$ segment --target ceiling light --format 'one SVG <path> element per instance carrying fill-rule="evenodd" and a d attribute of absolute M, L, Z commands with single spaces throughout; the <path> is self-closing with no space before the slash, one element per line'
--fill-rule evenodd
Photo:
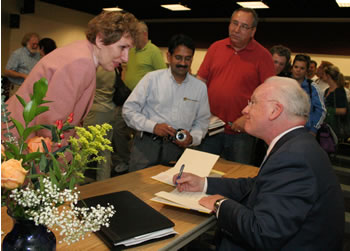
<path fill-rule="evenodd" d="M 179 4 L 168 4 L 164 5 L 161 5 L 161 7 L 166 8 L 173 11 L 187 11 L 191 10 L 191 9 L 183 5 Z"/>
<path fill-rule="evenodd" d="M 336 0 L 337 3 L 339 7 L 350 7 L 350 0 Z"/>
<path fill-rule="evenodd" d="M 242 6 L 242 7 L 256 9 L 260 9 L 269 8 L 269 6 L 268 6 L 261 1 L 249 1 L 247 2 L 238 2 L 236 3 Z"/>
<path fill-rule="evenodd" d="M 104 11 L 122 11 L 123 9 L 117 7 L 114 7 L 110 8 L 103 8 Z"/>

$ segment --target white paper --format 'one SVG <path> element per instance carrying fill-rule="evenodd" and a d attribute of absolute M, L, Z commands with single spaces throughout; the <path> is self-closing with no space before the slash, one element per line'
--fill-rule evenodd
<path fill-rule="evenodd" d="M 215 164 L 219 157 L 219 155 L 217 155 L 200 151 L 187 148 L 182 155 L 173 168 L 170 168 L 166 171 L 152 177 L 154 179 L 167 184 L 174 186 L 172 179 L 175 174 L 179 173 L 182 164 L 185 164 L 184 172 L 192 173 L 197 175 L 201 177 L 205 177 L 209 175 L 211 170 Z"/>
<path fill-rule="evenodd" d="M 155 194 L 159 198 L 167 200 L 174 203 L 173 206 L 177 206 L 195 210 L 202 212 L 209 213 L 212 211 L 208 209 L 199 204 L 199 200 L 204 197 L 209 196 L 205 193 L 201 192 L 180 192 L 176 189 L 172 190 L 174 191 L 168 192 L 162 191 Z M 171 203 L 167 203 L 163 201 L 164 204 L 168 204 L 171 205 Z M 158 200 L 153 200 L 156 201 Z M 180 205 L 175 205 L 178 204 Z"/>
<path fill-rule="evenodd" d="M 123 241 L 116 243 L 115 246 L 122 245 L 129 246 L 134 245 L 150 240 L 159 238 L 172 234 L 178 234 L 172 227 L 170 228 L 169 228 L 142 235 Z"/>

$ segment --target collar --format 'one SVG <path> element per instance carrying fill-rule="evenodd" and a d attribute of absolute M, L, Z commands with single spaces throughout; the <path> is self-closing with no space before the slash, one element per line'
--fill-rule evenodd
<path fill-rule="evenodd" d="M 135 46 L 135 52 L 140 52 L 146 50 L 146 48 L 150 45 L 151 41 L 152 40 L 148 40 L 148 41 L 144 47 L 140 49 L 137 49 Z"/>
<path fill-rule="evenodd" d="M 256 46 L 256 42 L 254 38 L 252 38 L 249 42 L 247 46 L 242 49 L 238 51 L 235 50 L 232 45 L 230 38 L 228 37 L 225 41 L 225 45 L 230 48 L 234 50 L 235 52 L 239 53 L 246 50 L 250 51 L 254 50 Z"/>
<path fill-rule="evenodd" d="M 37 53 L 37 52 L 32 53 L 27 47 L 28 46 L 24 46 L 26 52 L 30 57 L 34 57 Z"/>
<path fill-rule="evenodd" d="M 298 126 L 291 128 L 285 131 L 274 138 L 271 142 L 268 148 L 265 158 L 266 159 L 267 155 L 268 157 L 270 153 L 273 148 L 278 141 L 285 135 L 290 132 L 299 128 L 303 128 L 305 126 Z"/>

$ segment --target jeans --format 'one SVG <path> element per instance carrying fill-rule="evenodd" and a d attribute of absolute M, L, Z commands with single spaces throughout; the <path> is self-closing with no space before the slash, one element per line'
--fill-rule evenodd
<path fill-rule="evenodd" d="M 253 155 L 255 151 L 256 138 L 252 136 L 245 133 L 235 134 L 230 134 L 221 133 L 211 136 L 206 136 L 198 147 L 197 149 L 202 151 L 211 153 L 219 155 L 223 158 L 227 160 L 251 165 L 254 164 L 254 157 Z"/>

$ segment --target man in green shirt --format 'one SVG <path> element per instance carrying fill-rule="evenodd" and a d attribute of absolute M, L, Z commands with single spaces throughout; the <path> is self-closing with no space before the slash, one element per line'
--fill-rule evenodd
<path fill-rule="evenodd" d="M 148 39 L 148 26 L 143 22 L 139 22 L 137 40 L 135 43 L 135 47 L 129 50 L 129 59 L 125 70 L 124 81 L 127 87 L 131 90 L 133 90 L 143 76 L 147 73 L 156 70 L 166 68 L 166 67 L 161 50 Z M 116 154 L 117 160 L 119 163 L 114 170 L 118 173 L 122 173 L 128 170 L 128 164 L 130 153 L 129 143 L 132 133 L 132 128 L 127 127 L 121 114 L 122 107 L 117 107 L 116 128 L 114 128 L 114 138 L 117 147 Z"/>

